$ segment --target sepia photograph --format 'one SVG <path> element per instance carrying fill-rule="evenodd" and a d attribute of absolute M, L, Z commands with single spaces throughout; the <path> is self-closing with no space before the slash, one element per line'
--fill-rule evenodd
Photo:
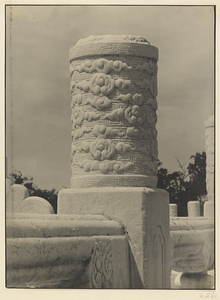
<path fill-rule="evenodd" d="M 216 280 L 215 241 L 215 160 L 216 90 L 215 81 L 216 59 L 216 5 L 116 5 L 26 4 L 10 3 L 4 5 L 5 29 L 5 237 L 5 286 L 8 290 L 21 289 L 69 289 L 146 290 L 197 291 L 201 298 L 215 298 Z"/>

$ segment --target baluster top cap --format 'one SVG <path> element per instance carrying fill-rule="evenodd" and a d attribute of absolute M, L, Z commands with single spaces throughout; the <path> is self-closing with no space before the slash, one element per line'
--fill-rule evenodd
<path fill-rule="evenodd" d="M 71 47 L 69 57 L 70 61 L 74 59 L 86 56 L 105 55 L 124 55 L 141 56 L 155 59 L 157 62 L 158 58 L 158 48 L 154 46 L 150 45 L 150 43 L 144 38 L 140 36 L 128 35 L 92 35 L 85 38 L 81 39 L 77 42 L 75 46 Z"/>

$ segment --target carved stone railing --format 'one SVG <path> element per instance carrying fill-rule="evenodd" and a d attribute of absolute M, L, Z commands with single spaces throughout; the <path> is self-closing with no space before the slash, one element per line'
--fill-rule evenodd
<path fill-rule="evenodd" d="M 213 270 L 212 275 L 214 275 L 214 271 L 215 259 L 214 255 L 215 251 L 214 228 L 214 170 L 214 115 L 205 122 L 206 152 L 206 183 L 208 195 L 208 201 L 205 202 L 204 207 L 204 217 L 200 217 L 200 205 L 199 201 L 188 201 L 188 217 L 177 217 L 177 204 L 170 204 L 170 227 L 172 251 L 172 270 L 179 272 L 182 275 L 177 275 L 176 279 L 171 281 L 171 285 L 173 288 L 210 289 L 214 288 L 215 277 L 208 274 L 208 271 Z M 176 277 L 175 276 L 172 272 L 172 277 Z"/>
<path fill-rule="evenodd" d="M 179 288 L 205 289 L 209 289 L 213 288 L 214 282 L 214 278 L 207 274 L 207 271 L 212 270 L 214 266 L 214 225 L 212 219 L 201 217 L 172 217 L 170 223 L 172 258 L 172 270 L 183 273 L 181 274 Z"/>
<path fill-rule="evenodd" d="M 21 213 L 17 214 L 9 215 L 6 221 L 7 251 L 7 273 L 6 286 L 16 288 L 118 288 L 130 288 L 129 265 L 129 251 L 127 239 L 123 229 L 119 224 L 112 220 L 108 220 L 102 216 L 45 215 L 37 214 L 26 214 Z"/>

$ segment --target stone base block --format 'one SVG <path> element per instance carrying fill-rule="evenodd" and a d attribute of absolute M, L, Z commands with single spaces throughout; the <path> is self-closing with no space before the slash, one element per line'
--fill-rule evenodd
<path fill-rule="evenodd" d="M 165 190 L 136 187 L 118 187 L 112 188 L 108 188 L 69 189 L 61 190 L 58 196 L 58 214 L 100 214 L 112 219 L 116 220 L 121 223 L 128 237 L 130 245 L 130 272 L 131 288 L 170 288 L 170 239 L 169 216 L 169 199 L 168 194 Z"/>

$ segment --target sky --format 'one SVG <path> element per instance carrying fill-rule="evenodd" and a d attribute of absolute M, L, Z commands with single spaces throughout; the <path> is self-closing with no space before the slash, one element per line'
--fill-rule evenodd
<path fill-rule="evenodd" d="M 214 112 L 214 8 L 209 6 L 56 6 L 12 6 L 7 8 L 6 21 L 6 154 L 8 162 L 8 174 L 18 169 L 25 176 L 32 176 L 36 185 L 40 188 L 47 189 L 56 188 L 58 191 L 64 187 L 70 188 L 71 168 L 71 129 L 69 61 L 69 49 L 80 39 L 90 35 L 111 34 L 127 34 L 143 36 L 153 45 L 159 48 L 158 75 L 158 103 L 157 120 L 159 158 L 165 168 L 171 171 L 175 171 L 179 169 L 176 156 L 186 168 L 190 160 L 190 156 L 194 154 L 205 150 L 205 134 L 204 123 Z"/>

